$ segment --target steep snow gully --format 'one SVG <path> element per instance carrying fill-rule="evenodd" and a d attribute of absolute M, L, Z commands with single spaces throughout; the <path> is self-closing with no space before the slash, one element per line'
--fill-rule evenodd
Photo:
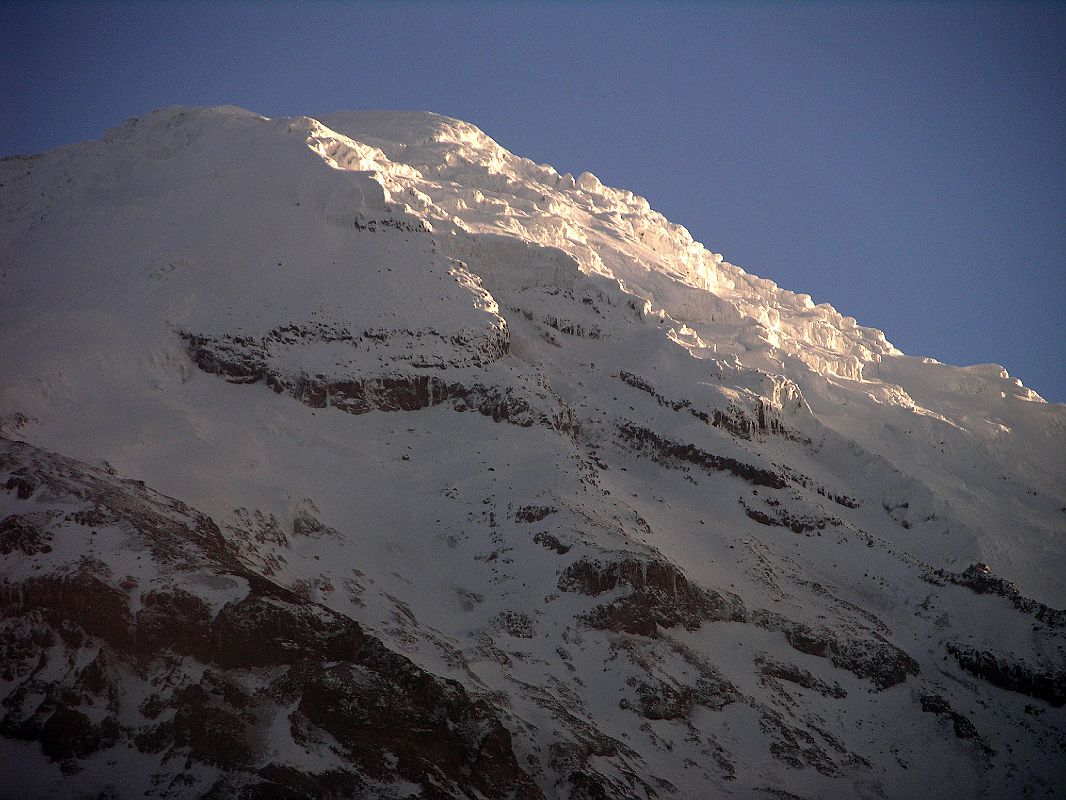
<path fill-rule="evenodd" d="M 231 107 L 166 109 L 125 123 L 99 140 L 0 163 L 0 796 L 26 798 L 776 798 L 1059 797 L 1066 781 L 1066 406 L 1046 403 L 996 364 L 957 367 L 901 354 L 880 332 L 726 262 L 633 194 L 512 155 L 471 124 L 424 112 L 354 112 L 274 120 Z"/>

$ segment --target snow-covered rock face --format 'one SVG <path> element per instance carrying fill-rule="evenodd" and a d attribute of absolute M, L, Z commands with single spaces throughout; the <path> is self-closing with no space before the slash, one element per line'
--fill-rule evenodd
<path fill-rule="evenodd" d="M 0 165 L 0 602 L 0 765 L 22 797 L 113 796 L 386 797 L 811 797 L 1056 794 L 1066 777 L 1066 589 L 1066 407 L 1044 402 L 996 365 L 954 367 L 901 354 L 880 333 L 726 262 L 632 194 L 514 156 L 470 124 L 426 113 L 361 111 L 273 121 L 235 108 L 167 110 L 122 125 L 100 140 Z"/>

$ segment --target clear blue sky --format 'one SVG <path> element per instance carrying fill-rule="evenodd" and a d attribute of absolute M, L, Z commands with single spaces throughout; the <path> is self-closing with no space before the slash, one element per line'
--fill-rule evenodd
<path fill-rule="evenodd" d="M 99 135 L 125 118 L 170 104 L 237 104 L 269 116 L 318 113 L 347 108 L 427 109 L 470 120 L 510 150 L 565 171 L 592 170 L 606 183 L 634 190 L 729 260 L 881 329 L 904 351 L 953 363 L 999 362 L 1051 401 L 1066 400 L 1066 6 L 991 4 L 561 4 L 374 4 L 252 3 L 227 5 L 163 3 L 0 5 L 0 155 L 34 152 Z"/>

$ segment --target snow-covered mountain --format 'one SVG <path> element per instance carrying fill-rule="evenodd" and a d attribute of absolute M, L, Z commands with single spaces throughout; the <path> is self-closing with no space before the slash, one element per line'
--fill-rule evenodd
<path fill-rule="evenodd" d="M 902 354 L 878 332 L 724 261 L 633 194 L 512 155 L 472 125 L 430 113 L 356 112 L 272 120 L 235 108 L 171 109 L 129 121 L 98 141 L 0 161 L 0 690 L 0 794 L 14 797 L 751 798 L 1053 797 L 1066 783 L 1066 500 L 1066 406 L 1046 403 L 996 365 L 956 367 Z"/>

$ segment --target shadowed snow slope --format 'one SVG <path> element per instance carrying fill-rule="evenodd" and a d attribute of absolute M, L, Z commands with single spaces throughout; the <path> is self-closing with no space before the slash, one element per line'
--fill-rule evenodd
<path fill-rule="evenodd" d="M 1055 796 L 1066 777 L 1066 589 L 1066 406 L 1046 403 L 996 365 L 956 367 L 902 354 L 878 332 L 724 261 L 633 194 L 512 155 L 471 124 L 423 112 L 353 112 L 275 120 L 231 108 L 163 110 L 123 124 L 98 141 L 0 162 L 0 663 L 0 767 L 19 797 L 775 797 Z"/>

